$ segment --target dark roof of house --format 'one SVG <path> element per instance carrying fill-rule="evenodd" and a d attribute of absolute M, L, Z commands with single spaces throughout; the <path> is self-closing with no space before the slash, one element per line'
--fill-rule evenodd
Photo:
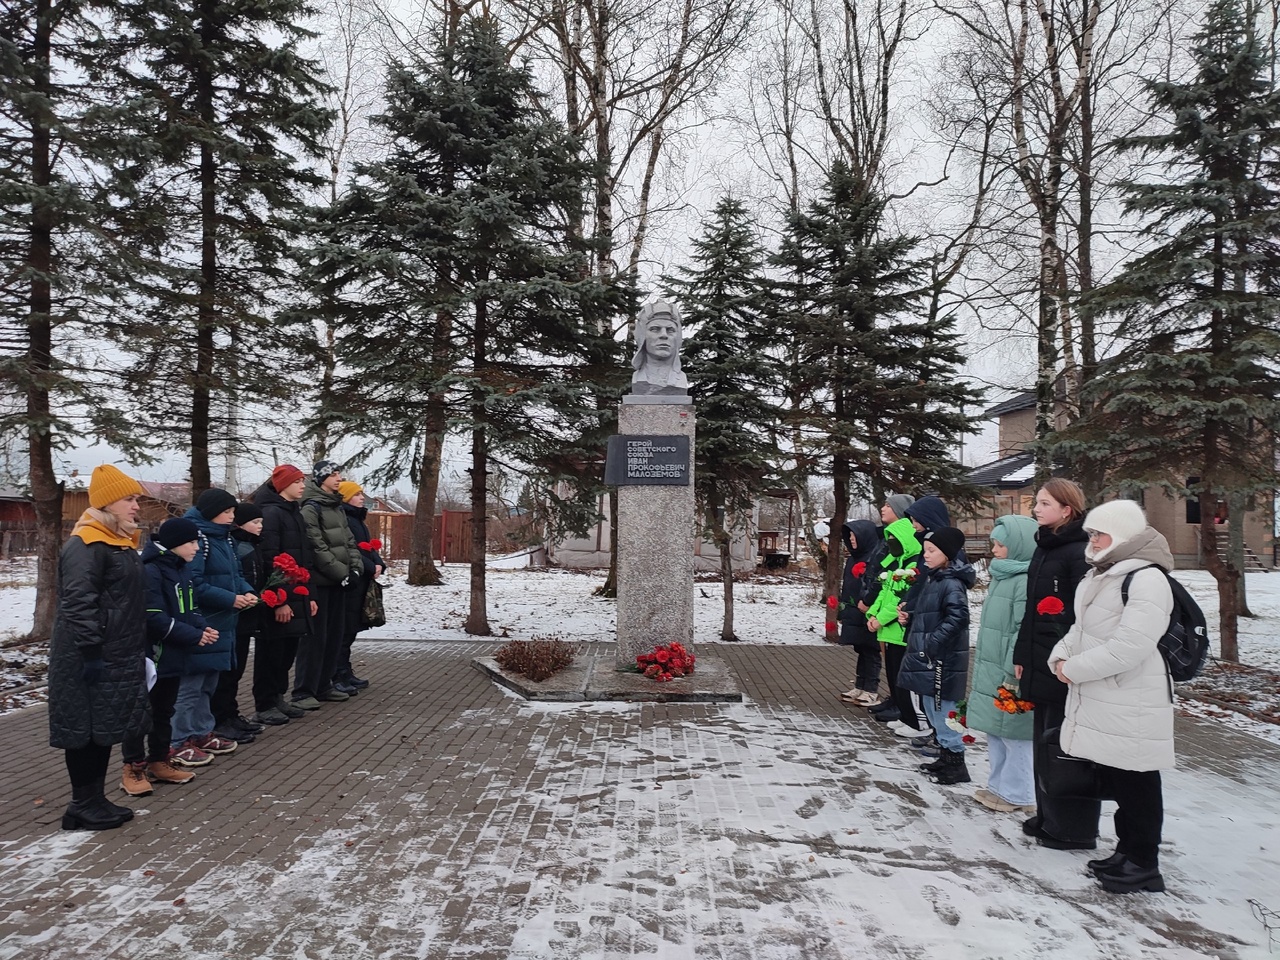
<path fill-rule="evenodd" d="M 1033 390 L 1023 391 L 985 411 L 984 417 L 997 417 L 1004 414 L 1034 407 L 1036 403 L 1036 392 Z"/>
<path fill-rule="evenodd" d="M 1018 489 L 1032 485 L 1035 474 L 1035 459 L 1033 454 L 1024 452 L 997 460 L 973 469 L 968 474 L 968 480 L 976 485 L 1004 489 Z"/>

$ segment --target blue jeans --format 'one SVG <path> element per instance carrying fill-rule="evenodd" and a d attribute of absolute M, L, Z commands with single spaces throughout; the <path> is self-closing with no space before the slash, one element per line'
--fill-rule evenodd
<path fill-rule="evenodd" d="M 950 700 L 943 700 L 940 707 L 935 707 L 935 697 L 931 694 L 921 695 L 926 716 L 935 731 L 938 742 L 942 748 L 952 752 L 964 752 L 963 734 L 957 732 L 947 725 L 947 718 L 949 713 L 955 710 L 956 701 Z"/>
<path fill-rule="evenodd" d="M 210 703 L 210 697 L 216 689 L 220 675 L 219 671 L 204 671 L 196 673 L 187 674 L 182 677 L 172 723 L 171 742 L 173 747 L 178 748 L 190 737 L 203 738 L 212 732 L 215 724 Z"/>
<path fill-rule="evenodd" d="M 987 788 L 1002 800 L 1021 806 L 1034 806 L 1036 802 L 1033 766 L 1033 741 L 1008 739 L 991 735 L 987 736 L 990 771 Z"/>

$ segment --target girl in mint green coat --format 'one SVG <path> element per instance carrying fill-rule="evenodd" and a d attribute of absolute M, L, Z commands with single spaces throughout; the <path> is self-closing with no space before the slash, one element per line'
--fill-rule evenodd
<path fill-rule="evenodd" d="M 1000 687 L 1017 692 L 1013 663 L 1013 650 L 1023 618 L 1027 595 L 1027 573 L 1036 545 L 1037 522 L 1027 516 L 1009 515 L 998 519 L 991 533 L 993 559 L 989 568 L 991 579 L 981 615 L 973 667 L 972 688 L 967 704 L 967 727 L 987 733 L 990 773 L 987 787 L 978 789 L 974 798 L 992 810 L 1007 812 L 1024 807 L 1033 812 L 1036 803 L 1033 768 L 1033 714 L 999 709 L 996 704 Z"/>

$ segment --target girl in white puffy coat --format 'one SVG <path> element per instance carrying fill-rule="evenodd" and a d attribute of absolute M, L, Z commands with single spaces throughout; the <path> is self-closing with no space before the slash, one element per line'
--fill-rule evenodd
<path fill-rule="evenodd" d="M 1064 753 L 1096 762 L 1119 807 L 1114 817 L 1119 846 L 1110 857 L 1089 862 L 1089 868 L 1110 892 L 1161 891 L 1165 888 L 1157 863 L 1163 816 L 1160 770 L 1174 767 L 1172 684 L 1157 642 L 1169 624 L 1174 602 L 1165 574 L 1174 564 L 1166 539 L 1149 525 L 1139 504 L 1119 499 L 1102 505 L 1089 512 L 1083 525 L 1090 538 L 1086 558 L 1092 567 L 1075 594 L 1075 624 L 1053 650 L 1048 665 L 1069 688 L 1060 741 Z M 1127 603 L 1123 601 L 1123 583 L 1131 573 Z"/>

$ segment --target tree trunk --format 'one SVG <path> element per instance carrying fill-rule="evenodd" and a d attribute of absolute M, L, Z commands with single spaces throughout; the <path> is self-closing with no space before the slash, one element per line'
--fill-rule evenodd
<path fill-rule="evenodd" d="M 470 597 L 469 614 L 463 628 L 468 634 L 482 636 L 491 635 L 486 606 L 487 495 L 487 444 L 485 398 L 483 384 L 487 363 L 487 301 L 478 298 L 475 305 L 472 376 L 477 380 L 472 389 L 471 404 L 472 428 L 472 463 L 469 471 L 471 479 L 470 488 L 471 515 L 470 524 Z"/>
<path fill-rule="evenodd" d="M 435 529 L 435 518 L 442 450 L 447 420 L 444 396 L 437 393 L 428 398 L 426 418 L 423 429 L 423 444 L 418 480 L 418 490 L 410 551 L 408 583 L 412 585 L 439 585 L 444 581 L 441 572 L 435 565 L 432 554 Z"/>
<path fill-rule="evenodd" d="M 825 608 L 824 641 L 837 642 L 839 629 L 838 614 L 838 600 L 842 584 L 843 572 L 843 546 L 842 531 L 847 515 L 851 471 L 848 459 L 837 454 L 833 460 L 833 487 L 834 505 L 828 538 L 827 560 L 824 571 L 824 596 Z M 830 601 L 835 597 L 836 603 Z"/>
<path fill-rule="evenodd" d="M 1244 524 L 1248 502 L 1245 496 L 1235 492 L 1229 497 L 1227 522 L 1229 543 L 1228 562 L 1239 573 L 1239 581 L 1237 601 L 1237 612 L 1239 616 L 1254 617 L 1248 607 L 1245 570 L 1246 570 Z"/>
<path fill-rule="evenodd" d="M 592 592 L 594 596 L 613 599 L 617 597 L 618 542 L 616 534 L 618 503 L 618 492 L 616 486 L 610 486 L 607 495 L 609 523 L 609 552 L 610 556 L 608 570 L 605 581 Z"/>
<path fill-rule="evenodd" d="M 211 398 L 213 378 L 215 327 L 217 320 L 218 261 L 217 256 L 217 170 L 212 148 L 207 143 L 200 146 L 201 236 L 201 274 L 197 309 L 195 367 L 192 385 L 191 456 L 190 475 L 193 499 L 211 487 L 210 452 Z M 210 131 L 215 128 L 213 76 L 200 59 L 195 79 L 200 117 Z M 215 30 L 214 18 L 215 0 L 200 0 L 199 7 L 201 39 L 206 50 L 212 46 Z"/>
<path fill-rule="evenodd" d="M 1219 603 L 1221 659 L 1228 662 L 1239 662 L 1238 643 L 1239 571 L 1231 568 L 1222 558 L 1216 547 L 1217 526 L 1215 520 L 1218 503 L 1216 495 L 1206 491 L 1199 495 L 1201 516 L 1200 535 L 1203 546 L 1202 554 L 1206 567 L 1213 576 L 1218 585 Z M 1208 434 L 1216 440 L 1216 432 L 1211 427 Z"/>
<path fill-rule="evenodd" d="M 35 34 L 32 66 L 38 73 L 34 85 L 39 96 L 32 98 L 30 121 L 32 133 L 31 182 L 34 188 L 28 266 L 31 279 L 27 323 L 26 402 L 29 482 L 35 515 L 37 566 L 35 611 L 31 639 L 49 639 L 55 618 L 58 559 L 62 537 L 62 487 L 54 473 L 49 384 L 52 372 L 52 291 L 51 287 L 53 215 L 48 192 L 52 178 L 51 130 L 51 43 L 53 23 L 50 0 L 37 0 L 35 10 Z"/>
<path fill-rule="evenodd" d="M 735 642 L 739 640 L 734 629 L 732 539 L 728 529 L 727 518 L 721 499 L 716 495 L 710 498 L 704 514 L 712 539 L 718 548 L 723 589 L 723 617 L 720 639 L 726 642 Z"/>

